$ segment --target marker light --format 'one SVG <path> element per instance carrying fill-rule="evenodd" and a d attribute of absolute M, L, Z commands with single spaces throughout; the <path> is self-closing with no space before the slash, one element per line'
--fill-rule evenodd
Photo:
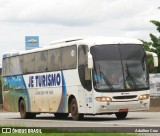
<path fill-rule="evenodd" d="M 137 98 L 140 100 L 144 100 L 149 99 L 150 95 L 148 94 L 143 94 L 145 95 L 141 95 Z"/>
<path fill-rule="evenodd" d="M 109 97 L 97 97 L 95 98 L 97 101 L 104 102 L 111 102 L 113 100 Z"/>

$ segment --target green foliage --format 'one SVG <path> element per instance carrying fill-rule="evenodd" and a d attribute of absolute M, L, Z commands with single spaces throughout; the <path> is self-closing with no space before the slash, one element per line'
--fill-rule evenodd
<path fill-rule="evenodd" d="M 121 133 L 45 133 L 41 134 L 3 134 L 3 136 L 9 136 L 7 135 L 12 136 L 38 136 L 36 135 L 41 136 L 76 136 L 74 135 L 79 136 L 138 136 L 138 134 L 131 134 L 123 133 L 125 134 Z"/>
<path fill-rule="evenodd" d="M 155 52 L 158 56 L 159 62 L 158 60 L 159 64 L 158 68 L 154 68 L 153 65 L 153 61 L 152 57 L 148 57 L 147 60 L 149 67 L 149 72 L 152 73 L 158 73 L 156 72 L 160 73 L 160 37 L 158 37 L 152 34 L 150 34 L 151 42 L 143 41 L 142 39 L 142 41 L 144 45 L 145 50 L 153 52 Z M 150 22 L 154 24 L 157 28 L 157 30 L 160 34 L 160 22 L 155 20 L 151 20 Z M 160 7 L 158 8 L 159 10 L 160 8 Z"/>
<path fill-rule="evenodd" d="M 151 20 L 150 22 L 157 26 L 157 31 L 160 32 L 160 22 L 159 21 Z"/>

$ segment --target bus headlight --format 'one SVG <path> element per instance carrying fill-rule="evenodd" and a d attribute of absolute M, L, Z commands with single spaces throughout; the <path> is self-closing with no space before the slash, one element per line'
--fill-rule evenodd
<path fill-rule="evenodd" d="M 111 102 L 113 100 L 109 97 L 97 97 L 95 98 L 97 101 L 104 102 Z"/>
<path fill-rule="evenodd" d="M 137 98 L 140 100 L 144 100 L 149 99 L 150 95 L 148 94 L 143 94 L 145 95 L 141 95 Z"/>

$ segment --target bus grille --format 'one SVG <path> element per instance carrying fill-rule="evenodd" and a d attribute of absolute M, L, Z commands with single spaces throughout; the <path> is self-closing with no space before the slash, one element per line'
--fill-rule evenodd
<path fill-rule="evenodd" d="M 132 99 L 137 97 L 137 95 L 129 95 L 127 96 L 115 96 L 112 98 L 117 99 Z"/>

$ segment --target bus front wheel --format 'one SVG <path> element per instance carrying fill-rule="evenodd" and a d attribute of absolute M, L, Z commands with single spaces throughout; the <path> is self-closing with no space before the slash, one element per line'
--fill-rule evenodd
<path fill-rule="evenodd" d="M 83 118 L 84 114 L 80 114 L 78 111 L 78 107 L 76 99 L 77 98 L 73 98 L 71 102 L 70 109 L 70 110 L 72 117 L 73 120 L 79 120 Z"/>
<path fill-rule="evenodd" d="M 125 119 L 127 117 L 128 113 L 129 112 L 119 112 L 115 113 L 115 114 L 118 120 L 119 119 Z"/>

